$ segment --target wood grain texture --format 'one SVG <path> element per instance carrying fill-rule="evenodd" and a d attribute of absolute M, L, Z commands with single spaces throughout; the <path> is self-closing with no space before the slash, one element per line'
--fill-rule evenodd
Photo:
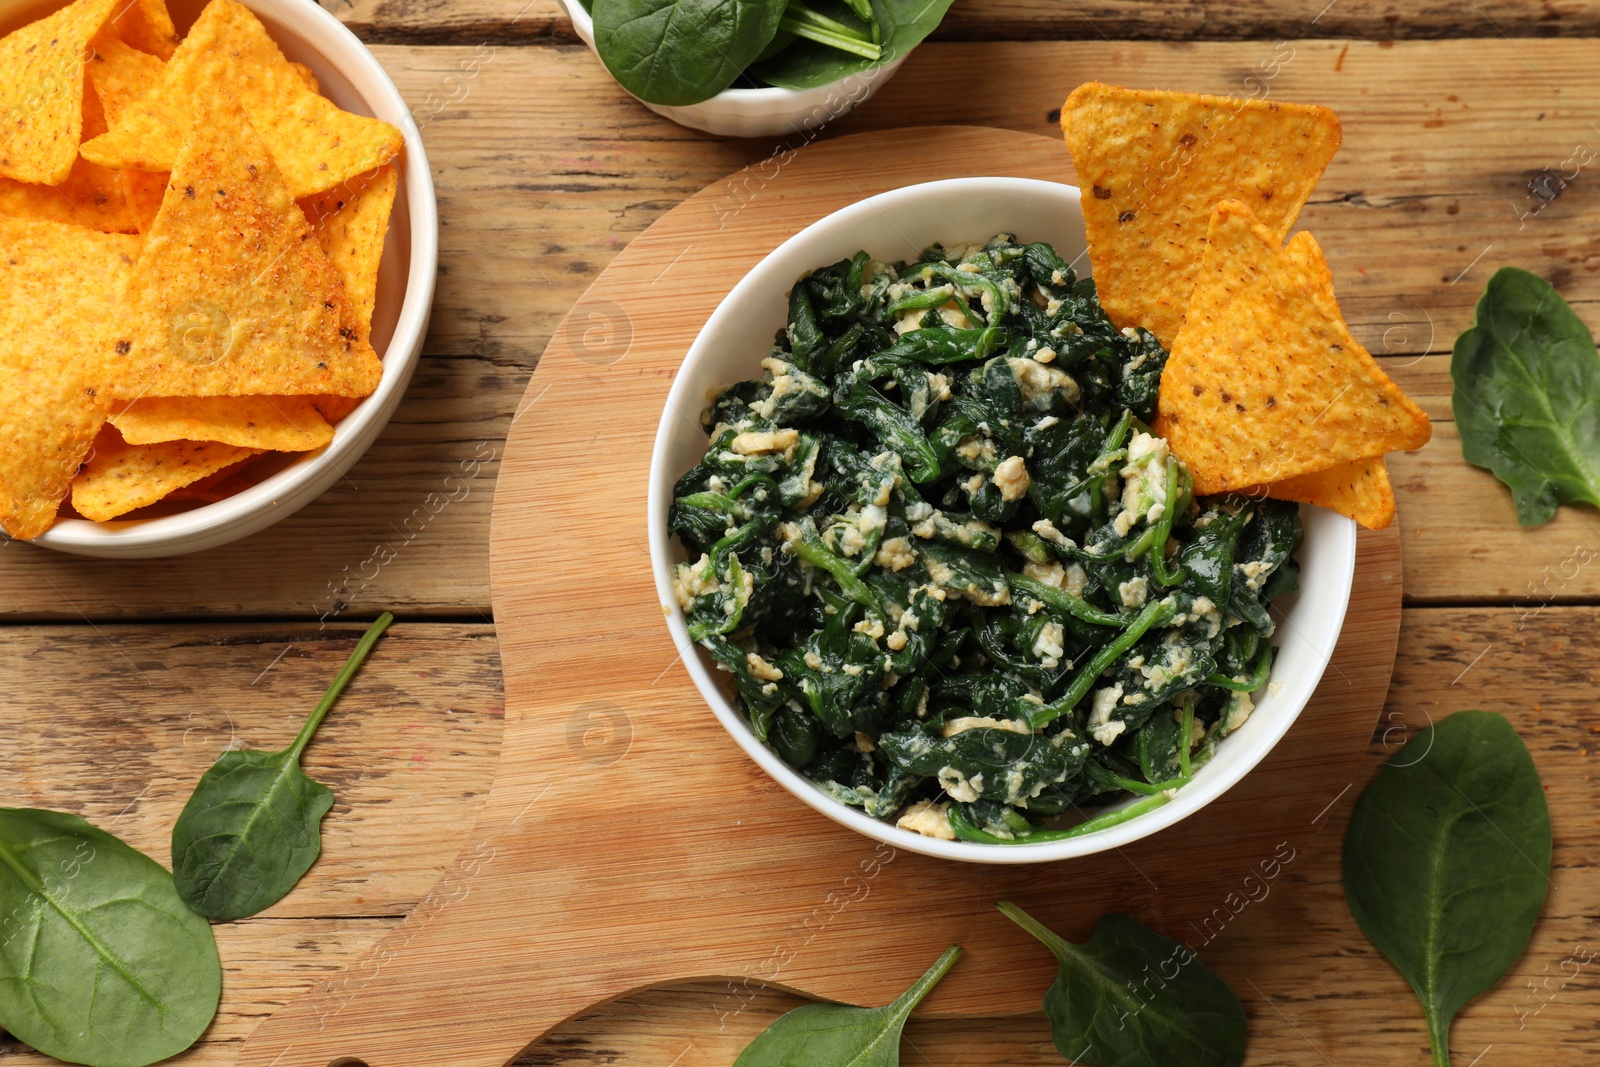
<path fill-rule="evenodd" d="M 1399 569 L 1397 531 L 1363 535 L 1348 618 L 1320 692 L 1259 770 L 1177 828 L 1099 855 L 1042 867 L 993 868 L 897 853 L 813 813 L 771 780 L 728 739 L 678 661 L 645 558 L 644 498 L 654 427 L 681 356 L 728 287 L 789 234 L 845 203 L 903 184 L 911 174 L 938 179 L 992 170 L 1035 178 L 1058 167 L 1054 140 L 995 130 L 928 127 L 872 136 L 873 156 L 860 138 L 832 143 L 793 163 L 786 194 L 754 200 L 708 244 L 706 230 L 723 194 L 715 187 L 690 199 L 633 241 L 568 316 L 583 323 L 630 299 L 632 346 L 601 357 L 564 329 L 547 352 L 514 426 L 500 480 L 491 550 L 507 698 L 506 743 L 492 795 L 468 846 L 429 901 L 355 967 L 358 994 L 333 1004 L 314 993 L 279 1012 L 248 1041 L 240 1064 L 272 1064 L 285 1052 L 312 1064 L 352 1055 L 372 1067 L 400 1065 L 424 1041 L 459 1067 L 500 1067 L 525 1043 L 588 1005 L 665 981 L 720 973 L 856 1003 L 886 1002 L 951 941 L 971 940 L 970 956 L 925 1002 L 933 1014 L 1006 1013 L 1049 978 L 1048 958 L 992 909 L 994 899 L 1011 899 L 1075 936 L 1085 936 L 1099 912 L 1139 899 L 1153 925 L 1180 936 L 1213 937 L 1210 901 L 1273 857 L 1285 837 L 1314 834 L 1320 814 L 1339 794 L 1383 703 L 1398 623 Z M 515 987 L 481 964 L 485 954 L 519 960 Z M 460 1020 L 444 1038 L 434 1031 L 428 1011 Z M 573 744 L 598 732 L 607 743 L 588 751 Z M 860 946 L 887 933 L 887 943 L 864 957 Z M 615 506 L 594 508 L 597 491 Z"/>
<path fill-rule="evenodd" d="M 1139 0 L 958 0 L 934 35 L 934 40 L 960 41 L 983 40 L 1268 40 L 1317 37 L 1388 39 L 1579 37 L 1600 33 L 1600 5 L 1591 0 L 1532 3 L 1527 0 L 1484 0 L 1469 5 L 1433 0 L 1401 5 L 1381 0 Z M 318 0 L 369 43 L 445 44 L 577 42 L 578 38 L 555 0 Z"/>
<path fill-rule="evenodd" d="M 518 397 L 565 312 L 607 263 L 648 224 L 707 183 L 725 181 L 725 210 L 786 188 L 759 167 L 772 143 L 718 140 L 671 125 L 626 98 L 584 48 L 379 48 L 377 52 L 423 121 L 441 198 L 441 272 L 432 328 L 417 376 L 393 423 L 346 479 L 297 515 L 247 541 L 192 557 L 125 564 L 71 559 L 30 546 L 3 542 L 0 567 L 7 589 L 0 619 L 70 621 L 231 613 L 258 617 L 369 618 L 388 606 L 406 615 L 488 620 L 488 524 L 499 451 Z M 1329 254 L 1341 300 L 1359 339 L 1380 356 L 1405 388 L 1422 391 L 1434 418 L 1449 418 L 1447 352 L 1494 265 L 1514 262 L 1554 279 L 1593 327 L 1600 324 L 1600 178 L 1590 163 L 1551 200 L 1529 193 L 1528 182 L 1545 167 L 1559 169 L 1584 144 L 1600 151 L 1600 78 L 1590 41 L 1479 41 L 1374 43 L 1299 41 L 1268 87 L 1275 96 L 1330 103 L 1343 117 L 1345 143 L 1303 217 Z M 1277 46 L 1262 44 L 1081 43 L 933 44 L 915 54 L 882 93 L 822 136 L 946 118 L 1049 135 L 1066 87 L 1091 77 L 1246 94 Z M 1401 513 L 1444 510 L 1452 521 L 1407 523 L 1420 551 L 1407 552 L 1407 595 L 1424 602 L 1503 596 L 1565 600 L 1600 597 L 1600 567 L 1555 579 L 1578 542 L 1600 549 L 1600 515 L 1569 508 L 1550 526 L 1531 532 L 1511 528 L 1508 493 L 1487 475 L 1462 463 L 1443 426 L 1428 450 L 1395 461 Z"/>
<path fill-rule="evenodd" d="M 725 181 L 724 211 L 786 187 L 760 168 L 773 143 L 717 140 L 671 125 L 625 97 L 585 48 L 377 48 L 420 118 L 440 191 L 441 272 L 432 328 L 416 378 L 391 427 L 346 479 L 301 512 L 252 539 L 193 557 L 124 563 L 71 559 L 27 545 L 0 542 L 1 619 L 62 621 L 233 613 L 258 617 L 369 618 L 389 606 L 405 615 L 488 619 L 487 526 L 500 448 L 518 397 L 564 313 L 620 249 L 677 202 L 711 182 Z M 1441 42 L 1290 42 L 1294 54 L 1265 85 L 1278 97 L 1329 103 L 1344 119 L 1344 145 L 1303 216 L 1333 263 L 1338 293 L 1356 333 L 1406 388 L 1423 390 L 1434 418 L 1448 418 L 1448 359 L 1418 355 L 1447 352 L 1494 265 L 1514 262 L 1554 279 L 1592 326 L 1600 326 L 1600 180 L 1591 162 L 1549 200 L 1529 193 L 1528 182 L 1587 144 L 1600 153 L 1600 80 L 1591 42 L 1478 40 Z M 937 120 L 973 122 L 1048 135 L 1067 87 L 1089 77 L 1248 94 L 1276 53 L 1276 44 L 1069 43 L 929 45 L 862 109 L 825 130 L 823 136 Z M 1600 550 L 1600 515 L 1576 508 L 1534 533 L 1511 528 L 1506 490 L 1459 459 L 1443 426 L 1427 451 L 1395 460 L 1400 509 L 1444 509 L 1454 521 L 1408 523 L 1429 551 L 1407 552 L 1407 594 L 1425 603 L 1509 595 L 1569 601 L 1600 596 L 1600 567 L 1553 579 L 1579 541 Z M 1468 554 L 1485 566 L 1456 566 Z"/>
<path fill-rule="evenodd" d="M 1242 899 L 1213 901 L 1231 914 L 1225 930 L 1200 953 L 1239 992 L 1250 1018 L 1250 1067 L 1424 1063 L 1426 1033 L 1404 982 L 1360 935 L 1342 899 L 1337 846 L 1356 794 L 1403 738 L 1432 719 L 1467 706 L 1506 712 L 1528 743 L 1548 790 L 1555 836 L 1552 889 L 1530 947 L 1504 980 L 1464 1011 L 1455 1028 L 1457 1063 L 1466 1064 L 1491 1044 L 1479 1065 L 1538 1063 L 1600 1064 L 1592 1027 L 1600 1008 L 1600 983 L 1591 964 L 1563 987 L 1561 963 L 1579 943 L 1599 951 L 1600 852 L 1600 726 L 1591 692 L 1600 675 L 1600 651 L 1588 637 L 1600 628 L 1600 608 L 1551 607 L 1529 618 L 1509 609 L 1419 608 L 1404 612 L 1396 668 L 1386 707 L 1351 789 L 1330 810 L 1316 839 L 1290 841 L 1297 855 L 1265 889 L 1239 883 Z M 5 756 L 1 804 L 48 802 L 109 825 L 144 784 L 128 776 L 131 795 L 107 796 L 108 768 L 125 761 L 148 766 L 150 745 L 181 749 L 183 729 L 159 739 L 118 727 L 113 707 L 124 724 L 171 717 L 169 689 L 152 701 L 125 683 L 119 654 L 87 628 L 32 627 L 5 632 L 1 664 L 51 663 L 65 677 L 54 687 L 54 749 L 31 748 L 26 766 L 33 793 L 14 788 L 20 757 Z M 337 879 L 325 879 L 319 865 L 283 904 L 294 913 L 216 927 L 227 974 L 221 1014 L 200 1045 L 173 1063 L 188 1067 L 233 1065 L 245 1038 L 272 1012 L 319 985 L 337 994 L 340 969 L 364 955 L 399 919 L 357 917 Z M 724 980 L 650 990 L 587 1010 L 523 1053 L 518 1062 L 543 1067 L 591 1067 L 597 1065 L 728 1067 L 743 1044 L 799 999 L 755 984 Z M 151 627 L 107 628 L 123 650 L 154 678 L 184 672 L 215 708 L 229 708 L 240 736 L 269 744 L 293 728 L 293 716 L 249 687 L 269 646 L 256 640 L 214 641 L 219 635 L 263 636 L 259 626 L 188 628 L 214 639 L 202 652 Z M 398 626 L 348 695 L 344 715 L 374 716 L 361 694 L 402 657 L 412 674 L 446 668 L 428 690 L 457 716 L 493 725 L 501 699 L 492 668 L 480 680 L 449 686 L 451 650 L 492 643 L 480 628 Z M 1062 1067 L 1041 1015 L 1002 1020 L 917 1018 L 908 1027 L 905 1064 Z M 460 745 L 460 758 L 412 781 L 410 802 L 469 817 L 498 757 L 488 745 Z M 315 625 L 269 631 L 311 651 L 315 669 L 297 668 L 295 702 L 314 695 L 323 668 L 335 669 L 351 634 L 323 648 Z M 140 800 L 113 827 L 160 856 L 175 809 Z M 386 858 L 444 864 L 458 842 L 425 828 L 414 857 L 390 850 Z M 43 1067 L 51 1062 L 0 1036 L 0 1065 Z M 364 765 L 376 742 L 321 764 L 322 775 Z M 334 811 L 328 828 L 374 817 L 364 801 Z M 325 742 L 339 743 L 340 711 L 308 755 L 322 761 Z M 18 737 L 19 699 L 8 698 L 4 718 L 7 739 Z M 153 769 L 155 788 L 198 769 Z M 493 965 L 509 985 L 521 981 L 515 961 Z M 883 943 L 868 931 L 859 951 L 876 952 Z M 1153 922 L 1141 903 L 1128 903 L 1136 915 Z M 371 724 L 375 738 L 387 721 L 380 715 Z M 442 1063 L 419 1052 L 411 1063 Z M 384 906 L 407 906 L 398 894 Z"/>

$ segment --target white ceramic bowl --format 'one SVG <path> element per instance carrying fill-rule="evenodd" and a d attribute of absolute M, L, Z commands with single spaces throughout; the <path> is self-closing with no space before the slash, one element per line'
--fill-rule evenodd
<path fill-rule="evenodd" d="M 1169 803 L 1114 827 L 1074 839 L 1030 845 L 994 845 L 933 839 L 901 829 L 834 800 L 757 740 L 724 687 L 727 675 L 692 643 L 672 589 L 671 568 L 687 557 L 680 543 L 666 533 L 674 481 L 701 458 L 708 440 L 697 418 L 715 387 L 758 376 L 774 334 L 786 321 L 788 291 L 796 277 L 865 249 L 877 259 L 893 262 L 916 258 L 926 245 L 981 242 L 1000 232 L 1052 244 L 1070 262 L 1086 248 L 1077 188 L 1060 184 L 1013 178 L 967 178 L 916 185 L 880 194 L 831 214 L 789 238 L 746 275 L 715 310 L 689 350 L 668 397 L 653 451 L 648 499 L 651 562 L 670 631 L 700 692 L 737 743 L 791 793 L 829 818 L 896 847 L 938 857 L 990 863 L 1029 863 L 1078 857 L 1121 846 L 1179 822 L 1215 799 L 1252 769 L 1285 734 L 1314 691 L 1329 660 L 1344 619 L 1354 571 L 1356 536 L 1352 521 L 1320 508 L 1302 507 L 1306 538 L 1300 554 L 1302 590 L 1274 604 L 1281 621 L 1273 641 L 1281 648 L 1271 676 L 1281 689 L 1261 693 L 1251 719 L 1219 745 L 1217 753 Z"/>
<path fill-rule="evenodd" d="M 403 98 L 371 52 L 339 21 L 311 0 L 242 0 L 258 16 L 289 59 L 307 64 L 317 76 L 322 92 L 345 110 L 381 118 L 403 130 L 406 148 L 397 160 L 401 175 L 380 271 L 371 340 L 385 367 L 378 389 L 337 425 L 333 441 L 324 448 L 295 459 L 250 488 L 220 502 L 161 517 L 97 523 L 81 519 L 62 519 L 32 543 L 72 554 L 120 558 L 144 558 L 179 555 L 211 548 L 257 532 L 289 515 L 321 494 L 362 457 L 392 416 L 413 374 L 426 332 L 434 290 L 438 255 L 438 225 L 434 185 L 419 131 Z M 10 26 L 48 12 L 61 4 L 3 3 L 0 14 Z M 187 27 L 202 5 L 191 1 L 171 4 L 180 29 Z"/>
<path fill-rule="evenodd" d="M 640 101 L 649 109 L 681 125 L 718 135 L 742 137 L 778 136 L 816 129 L 847 113 L 853 107 L 865 101 L 892 77 L 907 56 L 903 55 L 882 66 L 811 90 L 795 90 L 772 87 L 751 89 L 728 89 L 701 103 L 682 106 L 669 106 Z M 578 0 L 559 0 L 580 38 L 595 52 L 593 18 Z"/>

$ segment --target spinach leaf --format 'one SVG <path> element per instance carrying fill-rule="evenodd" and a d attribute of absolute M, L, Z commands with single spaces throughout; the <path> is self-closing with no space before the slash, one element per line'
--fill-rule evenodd
<path fill-rule="evenodd" d="M 221 967 L 211 927 L 180 900 L 171 875 L 155 861 L 74 815 L 35 809 L 0 809 L 0 1026 L 36 1050 L 59 1059 L 102 1067 L 138 1067 L 172 1057 L 192 1045 L 210 1024 L 220 999 Z"/>
<path fill-rule="evenodd" d="M 226 751 L 201 779 L 174 827 L 171 846 L 178 893 L 193 910 L 223 922 L 251 916 L 282 899 L 314 863 L 321 850 L 320 823 L 333 804 L 333 791 L 306 776 L 298 765 L 302 753 L 331 707 L 394 617 L 386 611 L 370 626 L 292 744 L 279 753 L 244 750 Z"/>
<path fill-rule="evenodd" d="M 645 102 L 678 107 L 703 101 L 729 87 L 777 35 L 786 0 L 593 0 L 594 32 L 599 56 L 622 87 Z"/>
<path fill-rule="evenodd" d="M 812 1004 L 793 1010 L 778 1019 L 740 1054 L 733 1067 L 794 1067 L 801 1064 L 834 1067 L 898 1067 L 900 1039 L 906 1018 L 948 971 L 962 951 L 959 946 L 951 946 L 930 969 L 899 998 L 885 1007 L 869 1009 L 842 1005 Z"/>
<path fill-rule="evenodd" d="M 1114 913 L 1103 916 L 1089 940 L 1081 946 L 1065 941 L 1014 905 L 1003 901 L 996 907 L 1053 951 L 1060 964 L 1059 976 L 1043 997 L 1056 1049 L 1073 1062 L 1091 1062 L 1104 1067 L 1147 1067 L 1237 1065 L 1243 1061 L 1246 1032 L 1244 1009 L 1227 984 L 1201 964 L 1189 948 L 1152 932 L 1127 915 Z"/>
<path fill-rule="evenodd" d="M 793 89 L 815 88 L 890 63 L 906 54 L 938 26 L 953 0 L 872 0 L 871 8 L 881 32 L 881 57 L 873 61 L 814 41 L 798 40 L 780 52 L 752 67 L 751 74 L 768 84 Z M 597 6 L 605 4 L 608 0 L 597 0 Z"/>
<path fill-rule="evenodd" d="M 1490 470 L 1511 489 L 1520 524 L 1527 526 L 1548 522 L 1561 502 L 1586 502 L 1600 506 L 1600 360 L 1588 328 L 1548 283 L 1527 271 L 1507 267 L 1495 273 L 1477 304 L 1475 324 L 1457 338 L 1452 356 L 1453 408 L 1466 461 Z"/>
<path fill-rule="evenodd" d="M 1448 1067 L 1448 1026 L 1461 1007 L 1495 983 L 1525 948 L 1545 897 L 1551 862 L 1551 824 L 1542 785 L 1526 746 L 1503 715 L 1463 710 L 1420 732 L 1394 755 L 1358 800 L 1343 844 L 1343 879 L 1350 909 L 1365 934 L 1410 982 L 1425 1012 L 1436 1066 Z"/>

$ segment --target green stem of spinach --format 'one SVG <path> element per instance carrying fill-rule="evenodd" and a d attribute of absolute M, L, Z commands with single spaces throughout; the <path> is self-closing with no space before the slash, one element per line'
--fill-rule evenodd
<path fill-rule="evenodd" d="M 882 54 L 881 47 L 865 35 L 809 9 L 795 0 L 791 0 L 779 24 L 780 29 L 802 38 L 871 60 L 879 60 Z"/>
<path fill-rule="evenodd" d="M 1449 1030 L 1451 1019 L 1436 1011 L 1429 1011 L 1427 1021 L 1434 1067 L 1452 1067 L 1449 1051 Z"/>
<path fill-rule="evenodd" d="M 1194 714 L 1192 701 L 1186 701 L 1183 705 L 1180 733 L 1179 751 L 1180 755 L 1180 776 L 1185 784 L 1190 780 L 1192 774 L 1191 757 L 1190 749 L 1193 743 L 1193 732 Z"/>
<path fill-rule="evenodd" d="M 1206 684 L 1241 693 L 1253 693 L 1261 688 L 1269 678 L 1273 657 L 1273 650 L 1271 646 L 1263 644 L 1251 674 L 1245 681 L 1241 682 L 1219 673 L 1211 673 L 1206 679 Z"/>
<path fill-rule="evenodd" d="M 1070 614 L 1083 621 L 1100 626 L 1120 627 L 1124 621 L 1123 617 L 1115 613 L 1101 611 L 1083 599 L 1066 590 L 1022 574 L 1007 573 L 1006 578 L 1012 589 L 1022 591 L 1043 603 L 1049 609 L 1056 612 Z"/>
<path fill-rule="evenodd" d="M 288 751 L 291 762 L 297 762 L 321 723 L 340 695 L 372 650 L 378 640 L 394 620 L 393 614 L 385 611 L 371 624 L 305 723 Z"/>
<path fill-rule="evenodd" d="M 814 528 L 807 524 L 803 529 L 802 538 L 794 544 L 794 551 L 800 558 L 825 571 L 837 581 L 842 592 L 852 600 L 875 610 L 881 610 L 877 597 L 870 587 L 859 579 L 850 563 L 832 553 L 814 532 Z"/>
<path fill-rule="evenodd" d="M 1063 696 L 1030 717 L 1030 723 L 1036 730 L 1070 712 L 1087 693 L 1099 677 L 1114 661 L 1125 653 L 1149 630 L 1170 620 L 1177 612 L 1177 603 L 1169 597 L 1159 601 L 1152 601 L 1129 624 L 1127 629 L 1115 640 L 1102 648 L 1075 676 Z"/>
<path fill-rule="evenodd" d="M 1166 555 L 1166 548 L 1171 536 L 1179 494 L 1179 472 L 1178 461 L 1175 456 L 1169 455 L 1166 464 L 1166 495 L 1164 512 L 1156 526 L 1156 532 L 1150 558 L 1152 573 L 1158 583 L 1166 588 L 1180 584 L 1184 576 L 1182 566 L 1178 565 L 1169 570 Z"/>

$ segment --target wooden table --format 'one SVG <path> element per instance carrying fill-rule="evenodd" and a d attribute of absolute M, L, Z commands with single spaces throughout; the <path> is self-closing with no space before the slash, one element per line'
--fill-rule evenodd
<path fill-rule="evenodd" d="M 217 927 L 227 978 L 221 1016 L 183 1063 L 226 1064 L 258 1021 L 353 958 L 407 914 L 455 855 L 495 772 L 500 730 L 500 678 L 488 585 L 489 515 L 499 452 L 529 375 L 567 308 L 623 245 L 682 198 L 782 148 L 777 141 L 722 141 L 668 124 L 626 98 L 545 0 L 323 0 L 373 46 L 424 124 L 442 210 L 441 269 L 432 330 L 412 391 L 377 446 L 320 500 L 266 533 L 196 557 L 123 564 L 74 559 L 16 543 L 0 545 L 1 802 L 79 812 L 165 862 L 168 830 L 196 778 L 227 743 L 276 748 L 289 740 L 364 621 L 389 608 L 402 618 L 358 682 L 363 697 L 331 717 L 307 757 L 308 770 L 338 791 L 321 863 L 288 899 L 259 918 Z M 1546 783 L 1556 833 L 1552 888 L 1531 945 L 1509 975 L 1456 1022 L 1457 1064 L 1600 1063 L 1600 971 L 1561 962 L 1600 946 L 1600 820 L 1596 806 L 1600 514 L 1573 507 L 1539 530 L 1520 530 L 1503 487 L 1462 460 L 1449 406 L 1448 351 L 1494 267 L 1517 263 L 1552 280 L 1595 328 L 1600 317 L 1600 0 L 1429 0 L 1401 8 L 1376 0 L 1073 0 L 961 0 L 941 30 L 871 102 L 820 136 L 945 121 L 1050 133 L 1065 92 L 1086 79 L 1328 103 L 1342 115 L 1345 144 L 1301 218 L 1325 246 L 1352 329 L 1436 421 L 1430 445 L 1392 460 L 1404 538 L 1405 613 L 1390 699 L 1359 775 L 1275 881 L 1217 912 L 1226 929 L 1202 955 L 1238 992 L 1250 1015 L 1251 1064 L 1419 1064 L 1428 1061 L 1421 1015 L 1404 983 L 1355 928 L 1339 889 L 1338 845 L 1354 796 L 1407 733 L 1461 707 L 1499 709 L 1523 732 Z M 718 982 L 654 990 L 594 1009 L 523 1053 L 527 1064 L 722 1065 L 795 999 Z M 908 1029 L 907 1063 L 1059 1065 L 1042 1015 L 1000 1020 L 915 1020 Z M 0 1064 L 34 1064 L 42 1059 L 0 1038 Z"/>

